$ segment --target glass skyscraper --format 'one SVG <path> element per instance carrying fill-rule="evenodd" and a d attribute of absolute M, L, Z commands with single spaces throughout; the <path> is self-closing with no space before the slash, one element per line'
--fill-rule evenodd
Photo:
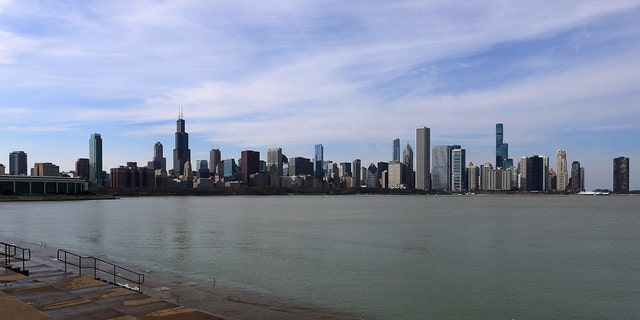
<path fill-rule="evenodd" d="M 438 190 L 450 190 L 451 185 L 450 181 L 451 177 L 451 153 L 452 147 L 447 145 L 443 145 L 439 146 L 434 146 L 432 149 L 432 159 L 431 182 L 431 189 Z"/>
<path fill-rule="evenodd" d="M 102 143 L 101 134 L 97 133 L 93 133 L 90 138 L 90 162 L 89 166 L 90 168 L 89 173 L 90 183 L 96 186 L 103 186 L 104 184 L 102 177 L 102 162 Z"/>

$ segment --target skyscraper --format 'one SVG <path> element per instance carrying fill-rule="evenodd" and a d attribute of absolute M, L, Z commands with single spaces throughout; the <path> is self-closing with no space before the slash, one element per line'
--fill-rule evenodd
<path fill-rule="evenodd" d="M 466 150 L 461 148 L 460 146 L 453 146 L 451 153 L 451 191 L 462 191 L 467 189 L 466 170 L 465 166 L 466 160 Z"/>
<path fill-rule="evenodd" d="M 283 174 L 282 148 L 269 148 L 267 155 L 267 171 L 273 174 L 277 174 L 278 176 L 282 176 Z"/>
<path fill-rule="evenodd" d="M 568 172 L 566 154 L 566 150 L 559 149 L 557 154 L 556 181 L 556 185 L 555 187 L 557 192 L 565 192 L 567 188 L 568 184 Z"/>
<path fill-rule="evenodd" d="M 352 163 L 352 169 L 353 183 L 353 187 L 360 187 L 362 177 L 361 174 L 361 159 L 355 159 Z"/>
<path fill-rule="evenodd" d="M 90 160 L 86 158 L 78 158 L 75 164 L 75 169 L 76 173 L 80 178 L 86 180 L 84 181 L 89 181 L 90 169 Z"/>
<path fill-rule="evenodd" d="M 625 157 L 618 157 L 613 159 L 613 192 L 618 193 L 629 193 L 629 158 Z"/>
<path fill-rule="evenodd" d="M 393 142 L 393 154 L 392 161 L 400 161 L 400 139 L 395 139 Z"/>
<path fill-rule="evenodd" d="M 440 146 L 434 146 L 432 149 L 432 159 L 431 182 L 431 189 L 438 190 L 451 190 L 451 154 L 452 146 L 442 145 Z"/>
<path fill-rule="evenodd" d="M 506 169 L 505 160 L 508 160 L 508 144 L 503 142 L 503 124 L 499 122 L 496 126 L 496 168 L 502 168 Z M 512 161 L 508 161 L 509 164 L 512 164 Z"/>
<path fill-rule="evenodd" d="M 256 151 L 246 150 L 241 152 L 241 163 L 240 165 L 242 178 L 245 183 L 250 184 L 250 175 L 254 174 L 259 172 L 260 162 L 260 153 Z"/>
<path fill-rule="evenodd" d="M 323 165 L 323 145 L 321 144 L 317 144 L 315 145 L 314 172 L 314 177 L 316 181 L 323 181 L 324 176 Z"/>
<path fill-rule="evenodd" d="M 219 149 L 211 149 L 210 151 L 209 164 L 210 173 L 215 176 L 222 177 L 224 169 L 222 165 L 221 153 Z"/>
<path fill-rule="evenodd" d="M 157 141 L 154 145 L 154 155 L 152 160 L 148 164 L 149 169 L 154 170 L 158 170 L 161 172 L 166 172 L 166 159 L 163 155 L 163 147 L 162 143 L 158 142 Z"/>
<path fill-rule="evenodd" d="M 191 151 L 189 148 L 189 141 L 188 134 L 185 127 L 185 121 L 183 118 L 183 113 L 181 109 L 177 123 L 177 128 L 175 134 L 175 148 L 173 151 L 173 168 L 174 176 L 178 177 L 185 174 L 184 169 L 185 163 L 190 161 Z"/>
<path fill-rule="evenodd" d="M 416 183 L 415 187 L 418 189 L 427 190 L 431 189 L 430 180 L 430 129 L 424 126 L 416 129 Z"/>
<path fill-rule="evenodd" d="M 102 143 L 101 134 L 97 133 L 93 133 L 90 138 L 90 161 L 89 182 L 96 186 L 103 186 L 102 167 Z"/>
<path fill-rule="evenodd" d="M 576 193 L 581 191 L 582 172 L 580 164 L 577 160 L 572 162 L 571 172 L 570 185 L 570 189 L 572 193 Z"/>
<path fill-rule="evenodd" d="M 14 151 L 10 153 L 9 160 L 9 175 L 27 175 L 27 154 L 23 151 Z"/>
<path fill-rule="evenodd" d="M 413 189 L 415 186 L 414 160 L 413 150 L 408 142 L 403 152 L 403 159 L 402 161 L 404 165 L 404 168 L 406 171 L 404 176 L 405 178 L 404 184 L 405 183 L 408 189 Z"/>

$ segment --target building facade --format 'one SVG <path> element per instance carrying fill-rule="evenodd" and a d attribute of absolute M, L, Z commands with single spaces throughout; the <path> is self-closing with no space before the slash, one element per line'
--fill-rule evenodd
<path fill-rule="evenodd" d="M 415 188 L 423 190 L 431 190 L 430 163 L 430 129 L 424 126 L 416 129 L 416 179 Z"/>
<path fill-rule="evenodd" d="M 323 145 L 321 144 L 316 144 L 314 150 L 314 176 L 315 180 L 319 182 L 323 181 L 324 177 L 323 163 L 324 159 L 323 154 Z"/>

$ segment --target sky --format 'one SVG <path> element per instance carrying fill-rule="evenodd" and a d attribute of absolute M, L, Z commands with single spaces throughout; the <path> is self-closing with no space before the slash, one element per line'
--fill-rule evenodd
<path fill-rule="evenodd" d="M 36 162 L 53 162 L 65 171 L 73 170 L 76 159 L 89 157 L 89 138 L 92 133 L 102 133 L 105 170 L 134 160 L 141 166 L 152 160 L 154 142 L 161 142 L 170 168 L 178 113 L 183 108 L 193 161 L 209 158 L 211 148 L 220 148 L 223 159 L 239 158 L 241 150 L 257 150 L 265 160 L 267 148 L 280 147 L 288 157 L 313 157 L 315 144 L 323 144 L 325 159 L 340 162 L 362 159 L 363 164 L 392 160 L 392 141 L 397 138 L 415 148 L 415 128 L 422 126 L 431 128 L 431 146 L 459 144 L 467 150 L 467 161 L 479 165 L 495 161 L 495 123 L 504 123 L 504 139 L 515 162 L 522 156 L 547 155 L 555 169 L 557 149 L 566 149 L 568 162 L 579 161 L 586 171 L 586 189 L 612 188 L 613 157 L 630 157 L 630 188 L 640 189 L 640 2 L 619 0 L 599 1 L 307 1 L 303 0 L 247 1 L 63 1 L 0 0 L 0 155 L 0 163 L 7 165 L 10 151 L 27 151 L 29 168 Z"/>

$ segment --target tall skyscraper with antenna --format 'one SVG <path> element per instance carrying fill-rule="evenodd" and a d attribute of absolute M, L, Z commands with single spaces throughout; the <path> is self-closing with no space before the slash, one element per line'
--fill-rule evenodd
<path fill-rule="evenodd" d="M 177 127 L 175 135 L 175 148 L 173 151 L 173 168 L 174 176 L 178 177 L 185 174 L 184 170 L 186 162 L 190 162 L 191 150 L 190 152 L 189 145 L 188 134 L 185 127 L 185 122 L 182 108 L 181 107 L 179 114 L 177 122 Z"/>

